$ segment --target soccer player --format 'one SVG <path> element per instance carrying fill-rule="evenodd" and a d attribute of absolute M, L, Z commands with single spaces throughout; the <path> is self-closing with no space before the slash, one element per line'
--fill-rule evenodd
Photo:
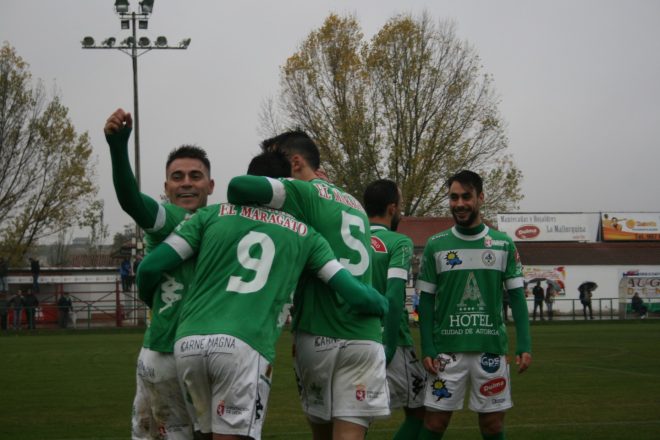
<path fill-rule="evenodd" d="M 424 418 L 424 388 L 425 372 L 415 353 L 413 340 L 410 332 L 409 314 L 405 306 L 406 287 L 413 249 L 412 240 L 405 235 L 395 232 L 400 221 L 401 193 L 396 183 L 390 180 L 382 179 L 370 183 L 365 190 L 363 201 L 370 222 L 373 276 L 372 282 L 374 287 L 388 298 L 389 310 L 385 318 L 383 340 L 385 348 L 387 364 L 387 376 L 390 394 L 390 409 L 403 408 L 405 415 L 404 421 L 394 436 L 394 440 L 416 439 Z"/>
<path fill-rule="evenodd" d="M 377 321 L 387 310 L 387 301 L 375 290 L 358 282 L 336 259 L 327 241 L 306 224 L 283 212 L 267 208 L 221 204 L 198 210 L 194 216 L 177 228 L 175 232 L 143 260 L 138 270 L 138 284 L 141 297 L 148 301 L 150 293 L 157 284 L 163 271 L 171 269 L 186 259 L 197 255 L 196 273 L 192 287 L 184 301 L 176 336 L 175 355 L 179 374 L 195 407 L 202 433 L 212 431 L 214 439 L 260 438 L 270 389 L 271 367 L 275 354 L 275 344 L 288 315 L 290 301 L 299 277 L 304 269 L 330 285 L 326 294 L 335 296 L 335 289 L 342 300 L 359 312 L 370 313 Z"/>
<path fill-rule="evenodd" d="M 328 287 L 313 277 L 303 277 L 294 298 L 292 327 L 295 334 L 295 367 L 300 390 L 303 409 L 307 416 L 315 440 L 338 438 L 349 440 L 362 440 L 373 418 L 389 415 L 389 394 L 387 386 L 380 318 L 358 316 L 345 310 L 344 301 Z M 288 212 L 313 227 L 328 241 L 337 259 L 355 278 L 369 284 L 371 277 L 368 219 L 361 204 L 353 196 L 336 186 L 317 178 L 320 159 L 318 148 L 303 131 L 287 132 L 263 142 L 262 149 L 284 151 L 291 164 L 291 176 L 298 180 L 278 180 L 252 176 L 238 176 L 231 180 L 228 189 L 228 201 L 240 204 L 257 203 Z"/>
<path fill-rule="evenodd" d="M 461 409 L 468 384 L 470 395 L 469 408 L 478 413 L 479 425 L 483 439 L 505 439 L 503 428 L 505 410 L 512 406 L 509 369 L 506 356 L 508 349 L 507 333 L 502 317 L 502 285 L 508 290 L 517 335 L 516 362 L 522 374 L 531 364 L 529 323 L 523 288 L 522 267 L 514 243 L 506 234 L 491 229 L 481 221 L 480 210 L 485 198 L 481 176 L 465 169 L 447 180 L 450 209 L 456 224 L 453 228 L 436 234 L 428 240 L 424 252 L 417 284 L 421 294 L 419 309 L 423 364 L 428 373 L 425 398 L 426 413 L 424 425 L 417 439 L 441 439 L 450 421 L 453 411 Z"/>
<path fill-rule="evenodd" d="M 173 353 L 174 335 L 182 298 L 192 278 L 194 263 L 191 261 L 169 272 L 164 274 L 149 306 L 152 312 L 151 324 L 145 333 L 137 364 L 136 377 L 137 387 L 133 406 L 132 427 L 132 440 L 160 439 L 162 435 L 169 440 L 193 439 L 193 429 L 176 373 Z M 162 204 L 139 191 L 128 158 L 127 145 L 132 127 L 132 115 L 119 108 L 106 121 L 104 132 L 110 148 L 114 186 L 121 208 L 133 218 L 140 227 L 144 229 L 148 252 L 161 241 L 187 216 L 200 207 L 206 206 L 208 197 L 213 192 L 214 182 L 210 175 L 210 164 L 205 152 L 198 147 L 183 146 L 171 152 L 166 163 L 166 177 L 164 188 L 169 202 Z"/>

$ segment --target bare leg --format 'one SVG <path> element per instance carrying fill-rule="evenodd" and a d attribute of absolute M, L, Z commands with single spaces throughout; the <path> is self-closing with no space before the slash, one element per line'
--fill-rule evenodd
<path fill-rule="evenodd" d="M 366 434 L 367 428 L 361 425 L 343 420 L 333 419 L 333 440 L 363 440 Z"/>
<path fill-rule="evenodd" d="M 500 412 L 484 413 L 479 413 L 479 426 L 482 433 L 488 435 L 494 435 L 499 433 L 503 431 L 504 425 L 504 418 L 505 412 L 501 411 Z"/>

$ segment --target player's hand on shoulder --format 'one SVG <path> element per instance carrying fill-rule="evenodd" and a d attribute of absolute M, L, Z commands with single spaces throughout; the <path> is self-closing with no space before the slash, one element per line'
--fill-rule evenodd
<path fill-rule="evenodd" d="M 117 133 L 124 127 L 131 129 L 132 127 L 132 117 L 130 113 L 124 111 L 123 109 L 119 108 L 114 112 L 110 115 L 106 121 L 104 128 L 104 134 L 109 135 Z"/>

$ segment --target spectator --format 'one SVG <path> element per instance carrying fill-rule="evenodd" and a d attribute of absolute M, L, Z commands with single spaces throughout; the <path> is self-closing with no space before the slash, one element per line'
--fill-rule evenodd
<path fill-rule="evenodd" d="M 6 332 L 7 328 L 8 308 L 9 306 L 6 292 L 2 291 L 0 294 L 0 329 Z"/>
<path fill-rule="evenodd" d="M 72 310 L 72 302 L 69 296 L 69 292 L 64 292 L 57 302 L 58 310 L 58 323 L 60 328 L 67 328 L 69 319 L 69 315 Z"/>
<path fill-rule="evenodd" d="M 122 291 L 125 292 L 129 291 L 131 286 L 130 287 L 131 266 L 130 261 L 126 258 L 124 258 L 120 265 L 119 269 L 122 286 Z"/>
<path fill-rule="evenodd" d="M 540 285 L 540 281 L 538 281 L 532 291 L 534 299 L 533 320 L 536 320 L 536 315 L 537 307 L 539 310 L 540 320 L 544 320 L 543 313 L 544 291 Z"/>
<path fill-rule="evenodd" d="M 583 311 L 584 319 L 587 320 L 587 309 L 589 309 L 589 316 L 592 321 L 593 319 L 593 314 L 591 301 L 592 297 L 592 291 L 586 283 L 579 286 L 579 291 L 580 293 L 579 298 L 583 307 Z"/>
<path fill-rule="evenodd" d="M 15 295 L 9 300 L 9 305 L 13 311 L 13 328 L 16 330 L 20 330 L 21 326 L 21 316 L 24 303 L 23 293 L 20 288 Z"/>
<path fill-rule="evenodd" d="M 556 289 L 552 283 L 548 282 L 545 294 L 545 301 L 548 319 L 551 320 L 553 319 L 553 304 L 555 300 L 556 293 Z"/>
<path fill-rule="evenodd" d="M 0 293 L 6 293 L 7 291 L 7 282 L 6 278 L 8 273 L 8 262 L 2 257 L 0 257 Z"/>
<path fill-rule="evenodd" d="M 40 264 L 38 259 L 34 259 L 30 257 L 29 259 L 30 263 L 30 269 L 32 274 L 33 280 L 33 284 L 32 288 L 35 293 L 39 293 L 40 289 L 39 284 Z"/>
<path fill-rule="evenodd" d="M 632 298 L 631 304 L 632 310 L 638 313 L 641 319 L 645 319 L 647 316 L 647 311 L 648 309 L 644 303 L 641 297 L 640 298 L 637 292 L 635 292 Z"/>
<path fill-rule="evenodd" d="M 28 289 L 26 294 L 24 297 L 24 305 L 26 313 L 26 317 L 28 329 L 32 330 L 36 328 L 35 321 L 36 310 L 39 304 L 38 300 L 34 294 L 31 289 Z"/>

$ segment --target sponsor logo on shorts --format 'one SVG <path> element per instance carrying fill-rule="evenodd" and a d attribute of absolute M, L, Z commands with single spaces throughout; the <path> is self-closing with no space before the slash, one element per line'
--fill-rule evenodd
<path fill-rule="evenodd" d="M 144 364 L 143 360 L 138 360 L 137 370 L 140 377 L 155 378 L 155 369 Z"/>
<path fill-rule="evenodd" d="M 366 387 L 363 385 L 357 385 L 356 390 L 356 400 L 360 401 L 364 401 L 366 398 Z"/>
<path fill-rule="evenodd" d="M 180 346 L 180 350 L 182 353 L 193 350 L 204 350 L 205 346 L 204 339 L 200 338 L 187 338 L 181 342 Z"/>
<path fill-rule="evenodd" d="M 325 337 L 321 336 L 317 336 L 316 338 L 315 336 L 314 344 L 315 348 L 321 348 L 336 344 L 339 339 L 335 338 Z"/>
<path fill-rule="evenodd" d="M 425 378 L 421 376 L 416 374 L 412 374 L 412 392 L 415 397 L 422 391 L 425 383 Z"/>
<path fill-rule="evenodd" d="M 487 266 L 492 266 L 495 264 L 496 260 L 495 254 L 490 250 L 487 250 L 483 252 L 482 257 L 482 262 Z"/>
<path fill-rule="evenodd" d="M 262 415 L 262 412 L 264 408 L 262 403 L 260 394 L 258 393 L 257 392 L 257 396 L 255 408 L 255 420 L 260 420 Z"/>
<path fill-rule="evenodd" d="M 224 400 L 221 400 L 218 405 L 216 411 L 217 415 L 221 417 L 225 415 L 225 414 L 230 415 L 239 415 L 249 410 L 246 408 L 232 406 L 228 406 Z"/>
<path fill-rule="evenodd" d="M 432 395 L 437 397 L 437 402 L 444 398 L 449 398 L 453 395 L 448 389 L 444 380 L 440 379 L 436 379 L 431 386 L 432 386 Z"/>
<path fill-rule="evenodd" d="M 506 386 L 506 379 L 502 377 L 496 378 L 489 381 L 484 384 L 480 387 L 480 393 L 483 395 L 488 397 L 497 395 L 501 393 L 505 390 Z"/>
<path fill-rule="evenodd" d="M 504 398 L 499 398 L 497 399 L 491 399 L 491 404 L 500 404 L 505 402 L 507 400 Z"/>
<path fill-rule="evenodd" d="M 434 361 L 434 365 L 439 372 L 444 372 L 447 365 L 448 365 L 452 362 L 456 362 L 456 358 L 454 354 L 441 354 L 437 356 L 437 357 Z"/>
<path fill-rule="evenodd" d="M 480 362 L 482 368 L 485 372 L 490 373 L 494 373 L 500 369 L 501 359 L 499 355 L 490 353 L 485 353 L 481 355 Z"/>
<path fill-rule="evenodd" d="M 323 394 L 323 387 L 315 383 L 312 383 L 309 390 L 314 404 L 322 404 L 324 403 Z"/>
<path fill-rule="evenodd" d="M 207 349 L 214 349 L 223 348 L 236 349 L 236 339 L 232 337 L 226 336 L 217 336 L 207 339 Z"/>

